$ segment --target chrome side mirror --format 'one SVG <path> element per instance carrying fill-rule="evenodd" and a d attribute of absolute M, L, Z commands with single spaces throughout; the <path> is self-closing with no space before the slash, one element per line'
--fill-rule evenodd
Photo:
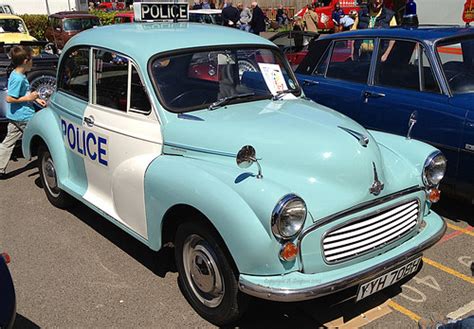
<path fill-rule="evenodd" d="M 417 122 L 417 111 L 415 111 L 411 113 L 408 124 L 408 130 L 407 134 L 406 139 L 411 139 L 411 133 L 414 126 Z"/>
<path fill-rule="evenodd" d="M 243 169 L 249 168 L 253 163 L 257 163 L 258 169 L 258 173 L 255 177 L 259 179 L 263 178 L 261 171 L 261 167 L 257 160 L 256 156 L 256 152 L 254 148 L 250 145 L 246 145 L 241 148 L 238 153 L 236 157 L 236 162 L 239 167 Z"/>

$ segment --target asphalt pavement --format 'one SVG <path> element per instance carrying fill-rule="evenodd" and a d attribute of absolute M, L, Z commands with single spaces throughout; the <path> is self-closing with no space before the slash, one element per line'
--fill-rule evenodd
<path fill-rule="evenodd" d="M 0 183 L 0 251 L 7 251 L 13 259 L 9 266 L 14 280 L 17 297 L 17 320 L 14 328 L 61 327 L 153 327 L 158 328 L 213 327 L 194 312 L 182 295 L 177 283 L 177 274 L 169 260 L 170 252 L 154 252 L 80 203 L 69 211 L 60 210 L 49 204 L 41 187 L 35 162 L 28 162 L 21 158 L 10 164 L 9 171 L 15 176 Z M 347 328 L 362 326 L 369 328 L 417 328 L 417 321 L 421 318 L 474 315 L 474 277 L 469 267 L 474 258 L 474 207 L 456 200 L 444 198 L 436 210 L 447 219 L 448 231 L 440 242 L 425 253 L 423 269 L 411 280 L 400 287 L 389 288 L 356 304 L 347 302 L 331 307 L 337 297 L 290 304 L 255 300 L 245 318 L 237 326 L 242 328 L 316 328 L 321 326 Z"/>

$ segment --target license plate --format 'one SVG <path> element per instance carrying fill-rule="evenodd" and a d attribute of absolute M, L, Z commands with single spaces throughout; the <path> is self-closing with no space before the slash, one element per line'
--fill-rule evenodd
<path fill-rule="evenodd" d="M 418 268 L 421 262 L 421 257 L 382 275 L 371 281 L 364 284 L 360 286 L 358 291 L 357 300 L 358 301 L 371 295 L 401 280 L 405 277 L 415 272 Z"/>

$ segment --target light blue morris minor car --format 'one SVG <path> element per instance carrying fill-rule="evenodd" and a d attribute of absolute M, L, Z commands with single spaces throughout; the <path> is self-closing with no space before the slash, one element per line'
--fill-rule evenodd
<path fill-rule="evenodd" d="M 36 114 L 25 130 L 22 149 L 27 159 L 38 154 L 40 175 L 47 197 L 56 207 L 67 208 L 74 197 L 154 250 L 173 246 L 183 292 L 195 310 L 208 321 L 218 325 L 231 323 L 243 315 L 250 296 L 284 302 L 306 300 L 342 291 L 350 292 L 358 301 L 417 272 L 421 267 L 421 252 L 438 241 L 445 231 L 444 221 L 429 208 L 439 197 L 437 187 L 445 172 L 446 161 L 440 152 L 427 144 L 380 132 L 370 132 L 340 113 L 306 100 L 284 56 L 273 43 L 254 35 L 223 27 L 184 23 L 133 23 L 88 30 L 73 38 L 65 47 L 60 60 L 57 91 L 51 97 L 49 106 Z"/>

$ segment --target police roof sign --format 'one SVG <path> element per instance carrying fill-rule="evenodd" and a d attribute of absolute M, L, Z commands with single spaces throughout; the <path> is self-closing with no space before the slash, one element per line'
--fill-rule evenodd
<path fill-rule="evenodd" d="M 137 2 L 132 5 L 134 5 L 134 15 L 135 21 L 147 22 L 168 21 L 188 21 L 188 2 Z"/>

